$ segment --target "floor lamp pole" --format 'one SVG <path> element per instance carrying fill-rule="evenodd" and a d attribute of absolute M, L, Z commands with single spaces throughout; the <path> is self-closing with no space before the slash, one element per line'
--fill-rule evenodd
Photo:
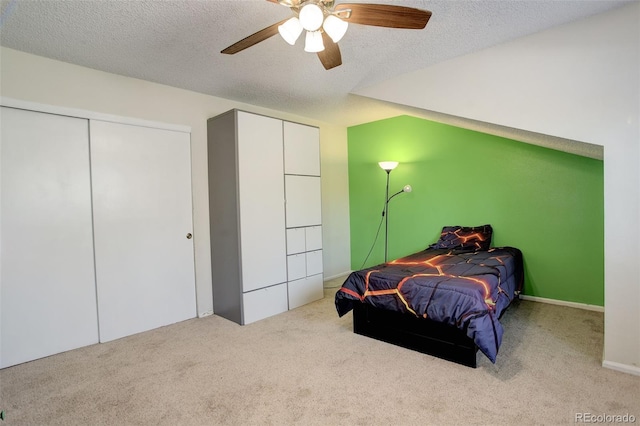
<path fill-rule="evenodd" d="M 385 264 L 388 259 L 388 216 L 389 194 L 389 186 L 390 174 L 391 170 L 386 170 L 387 174 L 386 184 L 385 205 L 384 211 L 385 221 L 385 240 L 384 259 Z"/>

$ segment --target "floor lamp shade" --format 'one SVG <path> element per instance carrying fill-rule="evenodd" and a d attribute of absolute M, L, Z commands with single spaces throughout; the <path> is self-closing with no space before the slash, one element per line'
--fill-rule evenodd
<path fill-rule="evenodd" d="M 390 171 L 396 168 L 399 163 L 395 161 L 383 161 L 378 163 L 381 168 L 389 173 L 390 173 Z"/>

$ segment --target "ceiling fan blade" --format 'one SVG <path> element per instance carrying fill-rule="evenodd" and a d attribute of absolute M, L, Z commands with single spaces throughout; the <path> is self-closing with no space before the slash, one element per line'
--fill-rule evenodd
<path fill-rule="evenodd" d="M 278 27 L 289 19 L 289 18 L 283 20 L 261 30 L 233 44 L 221 51 L 221 53 L 228 54 L 235 54 L 256 44 L 269 38 L 278 33 Z"/>
<path fill-rule="evenodd" d="M 323 42 L 325 47 L 323 51 L 317 53 L 318 57 L 322 63 L 325 69 L 328 70 L 338 66 L 342 64 L 341 54 L 338 45 L 324 32 L 322 32 Z"/>
<path fill-rule="evenodd" d="M 379 4 L 351 3 L 343 3 L 335 6 L 335 11 L 338 12 L 342 10 L 351 9 L 351 15 L 347 18 L 343 18 L 346 22 L 357 24 L 395 28 L 414 29 L 421 29 L 425 27 L 432 13 L 429 11 L 402 6 Z"/>

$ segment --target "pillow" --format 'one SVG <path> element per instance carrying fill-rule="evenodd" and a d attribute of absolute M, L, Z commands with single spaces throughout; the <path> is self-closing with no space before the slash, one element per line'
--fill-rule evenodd
<path fill-rule="evenodd" d="M 488 250 L 491 244 L 492 230 L 491 225 L 486 225 L 474 227 L 448 226 L 443 227 L 439 240 L 434 244 L 430 245 L 429 248 L 438 249 L 461 249 Z"/>

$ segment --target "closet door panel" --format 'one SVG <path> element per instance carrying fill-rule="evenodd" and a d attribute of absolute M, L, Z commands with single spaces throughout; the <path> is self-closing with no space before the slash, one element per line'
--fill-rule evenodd
<path fill-rule="evenodd" d="M 282 121 L 267 117 L 242 112 L 238 112 L 238 160 L 241 258 L 243 292 L 285 282 L 287 279 L 286 246 L 283 168 Z"/>
<path fill-rule="evenodd" d="M 320 176 L 319 128 L 290 122 L 284 122 L 284 166 L 285 174 L 307 175 Z"/>
<path fill-rule="evenodd" d="M 0 368 L 13 365 L 98 342 L 95 283 L 94 274 L 89 163 L 88 120 L 2 107 L 0 112 L 1 126 L 1 202 L 0 315 Z"/>
<path fill-rule="evenodd" d="M 323 265 L 322 250 L 317 250 L 306 253 L 306 271 L 308 276 L 319 274 L 323 273 Z"/>
<path fill-rule="evenodd" d="M 314 226 L 305 228 L 305 238 L 306 244 L 305 246 L 307 251 L 317 250 L 322 249 L 322 226 Z"/>
<path fill-rule="evenodd" d="M 287 240 L 287 254 L 294 254 L 301 253 L 306 251 L 306 239 L 305 228 L 291 228 L 286 230 Z"/>
<path fill-rule="evenodd" d="M 288 280 L 290 281 L 298 279 L 303 278 L 307 275 L 306 268 L 306 253 L 301 253 L 299 254 L 291 255 L 287 256 L 288 268 Z"/>
<path fill-rule="evenodd" d="M 277 314 L 287 311 L 288 307 L 287 296 L 287 285 L 283 283 L 278 285 L 264 288 L 249 292 L 243 293 L 243 320 L 242 324 L 246 325 Z"/>
<path fill-rule="evenodd" d="M 187 133 L 92 120 L 90 124 L 95 247 L 100 339 L 103 342 L 188 319 L 196 316 L 193 240 L 186 235 L 192 232 L 192 213 L 190 163 L 190 137 Z"/>
<path fill-rule="evenodd" d="M 320 177 L 301 176 L 293 175 L 285 175 L 286 201 L 286 227 L 300 227 L 321 224 L 321 182 Z"/>
<path fill-rule="evenodd" d="M 294 309 L 301 306 L 323 298 L 324 296 L 322 275 L 317 275 L 290 282 L 288 286 L 289 309 Z"/>

